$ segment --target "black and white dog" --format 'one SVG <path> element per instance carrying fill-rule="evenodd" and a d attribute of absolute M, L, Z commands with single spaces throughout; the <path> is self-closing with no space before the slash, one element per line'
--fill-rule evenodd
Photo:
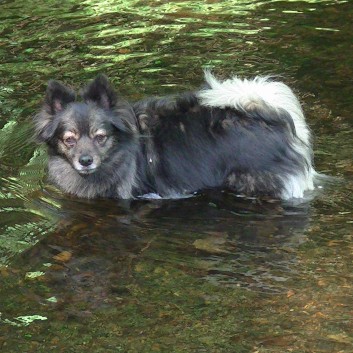
<path fill-rule="evenodd" d="M 35 117 L 36 139 L 47 144 L 49 156 L 49 179 L 65 192 L 84 198 L 106 197 L 121 198 L 132 198 L 152 192 L 166 198 L 211 188 L 230 189 L 240 195 L 260 197 L 265 196 L 282 199 L 302 198 L 306 190 L 312 190 L 316 173 L 313 168 L 311 138 L 300 104 L 289 87 L 268 77 L 259 77 L 249 80 L 236 77 L 223 81 L 217 79 L 209 72 L 205 72 L 206 85 L 198 91 L 160 98 L 151 98 L 133 103 L 129 103 L 117 96 L 106 77 L 101 74 L 81 91 L 82 101 L 76 101 L 76 95 L 71 89 L 56 81 L 49 81 L 43 108 Z"/>

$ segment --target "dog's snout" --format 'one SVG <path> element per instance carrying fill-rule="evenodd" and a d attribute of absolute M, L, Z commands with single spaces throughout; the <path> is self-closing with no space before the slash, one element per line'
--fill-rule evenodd
<path fill-rule="evenodd" d="M 79 162 L 82 166 L 86 167 L 90 166 L 93 162 L 93 157 L 89 155 L 83 155 L 79 158 Z"/>

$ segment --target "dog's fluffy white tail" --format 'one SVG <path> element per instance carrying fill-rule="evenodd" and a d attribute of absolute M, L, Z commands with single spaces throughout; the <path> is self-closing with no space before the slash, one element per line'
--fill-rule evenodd
<path fill-rule="evenodd" d="M 295 126 L 297 137 L 306 144 L 310 144 L 310 131 L 307 126 L 301 106 L 298 100 L 290 88 L 284 83 L 275 81 L 269 76 L 257 76 L 252 79 L 243 79 L 236 77 L 223 81 L 217 80 L 210 71 L 205 71 L 205 77 L 206 81 L 210 87 L 209 89 L 201 90 L 198 94 L 202 105 L 221 108 L 232 107 L 238 109 L 247 111 L 254 109 L 258 106 L 265 105 L 273 109 L 281 109 L 287 111 L 291 117 Z"/>
<path fill-rule="evenodd" d="M 236 77 L 222 81 L 218 80 L 211 72 L 205 70 L 205 78 L 209 87 L 198 92 L 198 97 L 202 105 L 212 108 L 234 108 L 241 111 L 249 112 L 258 110 L 259 112 L 270 109 L 277 111 L 284 111 L 289 114 L 293 122 L 295 129 L 292 144 L 295 150 L 304 157 L 307 167 L 304 173 L 300 172 L 298 174 L 288 175 L 284 179 L 285 187 L 283 193 L 283 199 L 296 198 L 302 198 L 305 190 L 312 190 L 314 187 L 314 179 L 317 174 L 312 165 L 311 135 L 308 127 L 300 104 L 293 92 L 286 84 L 276 81 L 269 76 L 258 76 L 252 79 L 243 79 Z"/>

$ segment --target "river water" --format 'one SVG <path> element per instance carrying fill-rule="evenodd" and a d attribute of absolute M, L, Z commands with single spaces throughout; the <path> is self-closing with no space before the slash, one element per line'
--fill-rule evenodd
<path fill-rule="evenodd" d="M 297 352 L 353 352 L 353 208 L 353 118 L 353 26 L 353 4 L 349 1 L 330 0 L 284 1 L 198 1 L 144 1 L 132 0 L 40 1 L 0 1 L 0 352 L 235 352 Z M 337 178 L 324 183 L 313 198 L 299 204 L 240 199 L 228 192 L 208 192 L 180 200 L 131 201 L 103 200 L 87 201 L 67 196 L 46 183 L 46 151 L 33 142 L 31 119 L 40 106 L 47 80 L 54 78 L 79 87 L 100 72 L 106 73 L 122 95 L 133 100 L 152 95 L 162 95 L 195 88 L 202 84 L 202 70 L 209 66 L 220 77 L 236 74 L 247 77 L 262 74 L 275 74 L 291 86 L 300 98 L 315 138 L 315 164 L 318 171 Z"/>

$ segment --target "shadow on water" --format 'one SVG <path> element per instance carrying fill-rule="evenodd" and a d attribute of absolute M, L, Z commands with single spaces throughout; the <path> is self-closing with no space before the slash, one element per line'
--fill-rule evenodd
<path fill-rule="evenodd" d="M 0 336 L 1 352 L 257 352 L 328 352 L 350 353 L 353 347 L 352 300 L 352 211 L 353 177 L 352 152 L 353 144 L 351 81 L 352 67 L 352 5 L 346 1 L 137 1 L 27 1 L 1 1 L 0 8 Z M 278 74 L 297 90 L 315 135 L 315 157 L 317 170 L 340 178 L 339 182 L 327 182 L 312 199 L 298 204 L 243 199 L 226 192 L 208 192 L 179 200 L 100 200 L 88 201 L 71 198 L 45 184 L 46 151 L 33 143 L 30 118 L 38 108 L 48 79 L 61 79 L 77 87 L 100 72 L 107 73 L 123 95 L 131 99 L 155 94 L 159 95 L 196 87 L 202 82 L 200 68 L 211 65 L 220 76 L 267 74 Z"/>
<path fill-rule="evenodd" d="M 304 232 L 309 224 L 309 203 L 298 206 L 284 206 L 277 202 L 266 202 L 244 200 L 227 193 L 209 192 L 183 200 L 125 201 L 80 202 L 73 200 L 62 200 L 60 207 L 63 211 L 61 227 L 38 243 L 29 250 L 22 254 L 21 267 L 26 266 L 34 267 L 50 261 L 62 252 L 70 253 L 70 261 L 75 260 L 94 263 L 96 258 L 125 264 L 124 255 L 128 258 L 138 257 L 143 254 L 143 259 L 189 268 L 216 284 L 236 285 L 257 289 L 261 291 L 278 293 L 288 290 L 279 283 L 289 278 L 276 278 L 276 266 L 279 272 L 293 274 L 295 263 L 294 250 L 307 240 Z"/>

